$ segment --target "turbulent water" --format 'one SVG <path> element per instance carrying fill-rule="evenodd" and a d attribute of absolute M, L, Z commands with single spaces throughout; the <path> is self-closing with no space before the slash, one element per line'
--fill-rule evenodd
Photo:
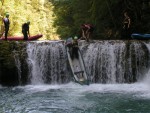
<path fill-rule="evenodd" d="M 24 87 L 6 88 L 0 88 L 0 113 L 149 113 L 150 111 L 150 88 L 149 84 L 143 84 L 139 83 L 133 84 L 99 84 L 92 84 L 88 86 L 82 86 L 78 84 L 72 83 L 68 83 L 70 84 L 62 85 L 29 85 Z"/>

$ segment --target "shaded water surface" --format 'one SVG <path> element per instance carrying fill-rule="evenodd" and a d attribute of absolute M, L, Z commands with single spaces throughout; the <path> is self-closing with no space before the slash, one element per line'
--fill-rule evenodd
<path fill-rule="evenodd" d="M 92 84 L 89 86 L 82 86 L 77 84 L 71 83 L 64 85 L 30 85 L 22 87 L 23 86 L 13 88 L 9 88 L 1 87 L 0 90 L 0 113 L 149 113 L 150 111 L 150 86 L 146 84 L 142 84 L 138 83 L 134 84 L 109 84 L 105 85 L 99 84 Z"/>

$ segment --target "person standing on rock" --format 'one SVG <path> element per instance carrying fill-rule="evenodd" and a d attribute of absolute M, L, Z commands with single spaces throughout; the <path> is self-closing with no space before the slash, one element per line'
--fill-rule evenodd
<path fill-rule="evenodd" d="M 30 21 L 27 22 L 22 25 L 22 31 L 24 38 L 24 40 L 29 40 L 27 39 L 31 36 L 30 35 L 29 29 Z"/>
<path fill-rule="evenodd" d="M 131 21 L 130 17 L 129 17 L 127 12 L 124 12 L 124 18 L 123 23 L 124 37 L 125 39 L 130 38 L 130 29 Z"/>
<path fill-rule="evenodd" d="M 4 25 L 5 29 L 5 40 L 7 40 L 8 33 L 10 24 L 9 17 L 9 13 L 6 13 L 5 17 L 6 16 L 3 20 Z"/>

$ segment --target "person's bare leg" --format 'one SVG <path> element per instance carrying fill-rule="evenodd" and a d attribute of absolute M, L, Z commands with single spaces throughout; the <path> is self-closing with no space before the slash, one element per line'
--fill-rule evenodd
<path fill-rule="evenodd" d="M 84 30 L 82 30 L 82 38 L 86 39 L 86 38 Z"/>
<path fill-rule="evenodd" d="M 84 33 L 85 39 L 87 42 L 88 38 L 88 31 L 87 29 Z"/>

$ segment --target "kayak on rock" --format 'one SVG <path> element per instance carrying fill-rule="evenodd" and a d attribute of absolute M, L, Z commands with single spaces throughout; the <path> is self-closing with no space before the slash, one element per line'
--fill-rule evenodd
<path fill-rule="evenodd" d="M 132 39 L 147 40 L 150 39 L 150 34 L 138 34 L 134 33 L 132 34 L 131 35 Z"/>
<path fill-rule="evenodd" d="M 11 36 L 7 37 L 7 40 L 12 41 L 19 41 L 24 40 L 23 37 L 24 36 Z M 27 41 L 37 40 L 38 39 L 42 37 L 44 35 L 40 34 L 36 34 L 38 35 L 30 36 Z M 5 40 L 5 37 L 1 37 L 0 40 Z"/>

